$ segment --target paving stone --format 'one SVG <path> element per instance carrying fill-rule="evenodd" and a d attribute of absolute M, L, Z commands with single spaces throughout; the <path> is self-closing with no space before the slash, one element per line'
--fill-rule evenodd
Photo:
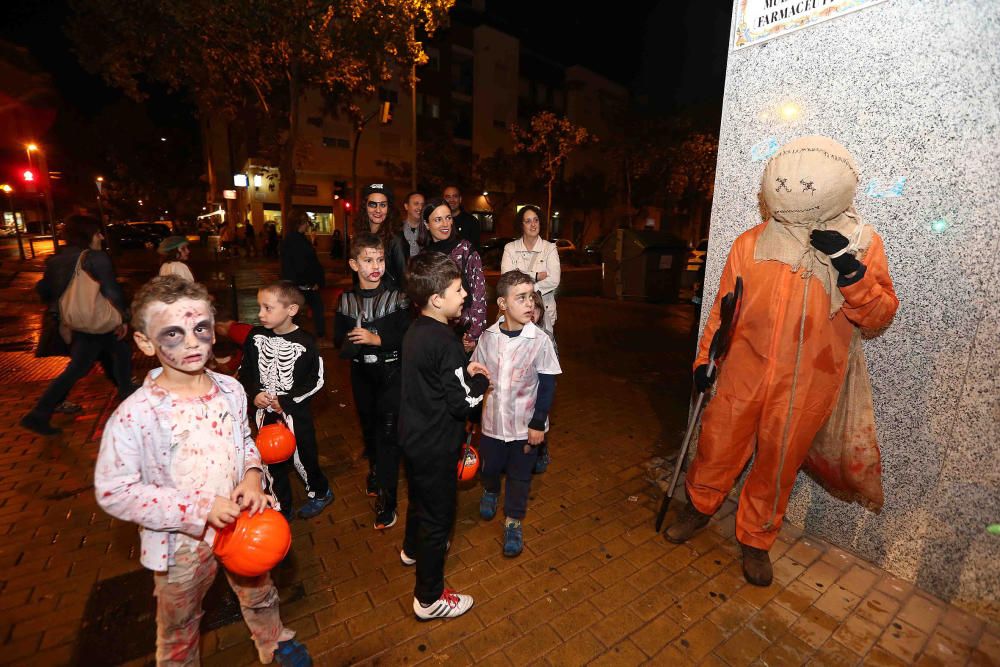
<path fill-rule="evenodd" d="M 931 633 L 936 626 L 944 613 L 944 605 L 921 595 L 913 595 L 906 602 L 897 614 L 897 619 L 925 633 Z"/>
<path fill-rule="evenodd" d="M 810 658 L 814 649 L 791 633 L 787 633 L 768 646 L 760 656 L 761 663 L 769 667 L 796 667 L 806 663 Z"/>
<path fill-rule="evenodd" d="M 682 627 L 670 618 L 666 616 L 659 616 L 631 634 L 629 638 L 648 656 L 653 657 L 658 653 L 669 643 L 678 637 L 682 632 Z"/>
<path fill-rule="evenodd" d="M 687 630 L 677 639 L 670 644 L 682 654 L 686 659 L 696 662 L 700 661 L 725 639 L 721 629 L 709 620 L 704 619 Z"/>
<path fill-rule="evenodd" d="M 851 616 L 834 632 L 834 638 L 839 642 L 860 656 L 864 656 L 871 648 L 881 635 L 883 628 L 870 622 L 859 616 Z"/>
<path fill-rule="evenodd" d="M 824 593 L 815 601 L 813 606 L 828 614 L 837 620 L 842 621 L 848 616 L 858 603 L 861 598 L 838 584 L 834 584 L 831 588 Z"/>
<path fill-rule="evenodd" d="M 855 613 L 864 618 L 881 627 L 885 627 L 895 616 L 900 606 L 898 601 L 882 592 L 874 589 L 857 607 Z"/>
<path fill-rule="evenodd" d="M 605 652 L 594 659 L 590 664 L 596 667 L 629 667 L 635 665 L 640 665 L 646 663 L 648 659 L 646 655 L 633 643 L 629 640 L 625 640 L 612 647 Z"/>
<path fill-rule="evenodd" d="M 784 635 L 787 629 L 798 619 L 798 615 L 781 605 L 773 602 L 766 606 L 750 619 L 749 626 L 762 636 L 772 642 Z"/>
<path fill-rule="evenodd" d="M 719 657 L 732 667 L 741 667 L 752 664 L 769 645 L 768 641 L 747 627 L 743 627 L 722 644 L 714 649 L 714 654 Z"/>
<path fill-rule="evenodd" d="M 895 620 L 884 632 L 878 641 L 878 646 L 907 663 L 913 663 L 923 648 L 928 638 L 926 634 L 904 623 Z"/>
<path fill-rule="evenodd" d="M 874 585 L 878 578 L 876 574 L 868 569 L 857 565 L 853 565 L 836 581 L 840 585 L 856 595 L 861 596 L 865 596 Z"/>
<path fill-rule="evenodd" d="M 798 580 L 790 584 L 774 598 L 775 602 L 798 614 L 800 614 L 813 604 L 820 595 L 820 592 L 814 588 Z"/>

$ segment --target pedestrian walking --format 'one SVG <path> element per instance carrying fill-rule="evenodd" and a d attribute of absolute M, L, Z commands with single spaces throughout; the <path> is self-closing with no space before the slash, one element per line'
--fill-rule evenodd
<path fill-rule="evenodd" d="M 99 221 L 89 216 L 74 215 L 67 220 L 64 231 L 67 244 L 63 251 L 47 259 L 43 277 L 35 288 L 47 306 L 48 316 L 59 319 L 62 337 L 69 342 L 70 361 L 63 372 L 51 382 L 30 412 L 20 420 L 21 426 L 41 435 L 55 435 L 61 431 L 50 424 L 53 413 L 65 402 L 72 387 L 89 372 L 95 363 L 101 362 L 107 376 L 115 382 L 119 399 L 126 399 L 135 389 L 131 374 L 131 348 L 126 338 L 128 309 L 110 257 L 102 248 L 103 237 Z M 95 282 L 100 288 L 91 303 L 64 303 L 62 298 L 73 282 L 78 280 Z M 64 306 L 85 314 L 79 323 L 70 326 Z M 66 412 L 79 412 L 79 407 L 71 403 Z"/>

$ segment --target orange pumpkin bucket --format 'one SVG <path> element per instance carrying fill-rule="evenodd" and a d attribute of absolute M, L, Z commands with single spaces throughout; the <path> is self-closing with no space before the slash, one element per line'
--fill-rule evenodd
<path fill-rule="evenodd" d="M 458 463 L 458 468 L 457 472 L 459 481 L 468 481 L 474 479 L 479 467 L 480 459 L 477 450 L 470 444 L 464 444 L 462 455 Z"/>
<path fill-rule="evenodd" d="M 291 532 L 287 521 L 277 510 L 266 509 L 261 513 L 251 516 L 245 511 L 241 512 L 236 521 L 217 534 L 213 550 L 227 570 L 234 574 L 247 577 L 256 577 L 268 572 L 286 556 L 291 546 Z"/>
<path fill-rule="evenodd" d="M 287 460 L 294 454 L 296 444 L 294 435 L 282 421 L 262 426 L 258 432 L 256 443 L 263 464 L 276 464 Z"/>

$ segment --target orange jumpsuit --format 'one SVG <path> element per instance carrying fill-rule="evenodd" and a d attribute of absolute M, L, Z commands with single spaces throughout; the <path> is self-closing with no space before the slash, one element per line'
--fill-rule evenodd
<path fill-rule="evenodd" d="M 716 393 L 704 412 L 699 446 L 685 482 L 688 498 L 701 513 L 712 514 L 719 508 L 756 447 L 756 457 L 740 496 L 736 520 L 736 539 L 749 546 L 769 550 L 778 534 L 793 484 L 814 438 L 831 413 L 844 378 L 853 328 L 880 329 L 891 321 L 898 306 L 881 239 L 876 233 L 861 259 L 868 269 L 862 279 L 840 289 L 846 301 L 832 319 L 829 314 L 830 300 L 818 278 L 803 279 L 802 271 L 794 272 L 783 262 L 753 260 L 756 243 L 767 223 L 744 232 L 735 240 L 723 271 L 718 294 L 699 345 L 695 367 L 708 362 L 709 347 L 720 321 L 720 297 L 734 290 L 736 276 L 742 276 L 744 287 L 742 306 L 728 354 L 721 363 Z"/>

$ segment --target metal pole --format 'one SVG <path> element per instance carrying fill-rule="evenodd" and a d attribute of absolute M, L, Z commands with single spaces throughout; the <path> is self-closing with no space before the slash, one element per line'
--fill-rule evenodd
<path fill-rule="evenodd" d="M 417 106 L 416 98 L 417 94 L 416 87 L 416 66 L 415 63 L 411 66 L 411 111 L 412 145 L 411 178 L 410 188 L 412 192 L 417 190 Z M 411 41 L 415 40 L 415 29 L 411 25 L 410 32 Z"/>
<path fill-rule="evenodd" d="M 25 253 L 18 223 L 16 212 L 14 208 L 11 194 L 8 192 L 6 195 L 9 209 L 11 214 L 15 229 L 15 235 L 19 251 L 21 261 L 26 259 Z"/>

